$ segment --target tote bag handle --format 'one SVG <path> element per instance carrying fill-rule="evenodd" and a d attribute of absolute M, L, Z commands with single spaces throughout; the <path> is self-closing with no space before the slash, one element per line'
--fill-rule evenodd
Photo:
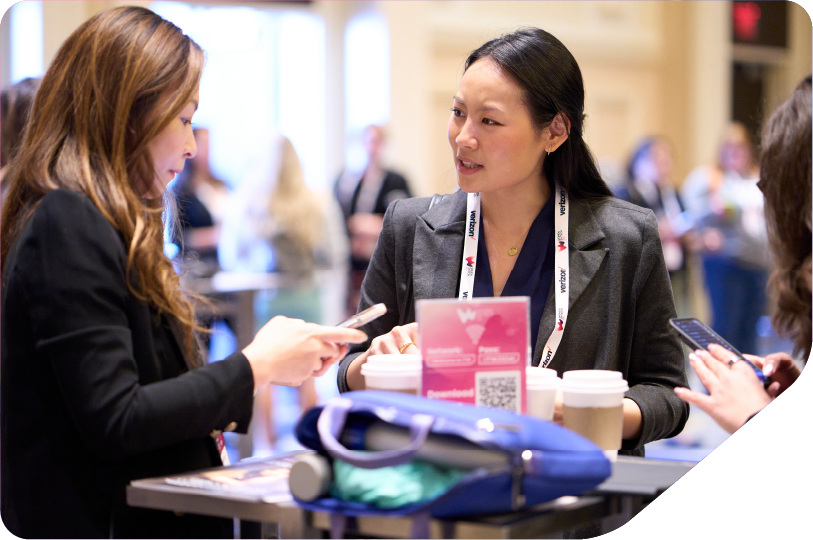
<path fill-rule="evenodd" d="M 330 400 L 325 404 L 317 422 L 317 430 L 323 446 L 332 457 L 359 468 L 372 469 L 403 464 L 407 463 L 412 460 L 418 450 L 425 442 L 430 432 L 435 419 L 431 415 L 421 414 L 414 414 L 410 421 L 410 444 L 400 449 L 380 451 L 359 451 L 349 450 L 339 442 L 338 438 L 344 427 L 347 416 L 353 404 L 351 400 L 339 397 Z"/>

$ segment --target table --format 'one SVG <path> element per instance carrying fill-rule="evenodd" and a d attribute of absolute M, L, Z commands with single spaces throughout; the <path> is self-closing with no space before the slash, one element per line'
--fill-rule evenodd
<path fill-rule="evenodd" d="M 696 463 L 619 456 L 611 476 L 593 491 L 579 497 L 564 497 L 532 508 L 509 514 L 467 517 L 462 519 L 433 519 L 430 524 L 431 538 L 560 538 L 563 531 L 587 525 L 597 525 L 604 534 L 624 524 L 656 497 L 691 469 Z M 301 510 L 289 496 L 266 502 L 256 499 L 236 499 L 193 488 L 183 490 L 162 488 L 159 479 L 133 481 L 127 489 L 127 503 L 134 506 L 264 522 L 264 533 L 282 538 L 322 538 L 330 528 L 329 514 Z M 370 537 L 410 538 L 412 518 L 361 517 L 348 519 L 347 532 Z"/>

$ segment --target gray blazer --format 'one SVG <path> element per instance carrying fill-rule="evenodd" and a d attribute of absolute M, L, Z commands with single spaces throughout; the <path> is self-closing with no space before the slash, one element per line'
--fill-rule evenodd
<path fill-rule="evenodd" d="M 674 300 L 653 212 L 614 198 L 599 201 L 571 200 L 568 243 L 571 269 L 568 319 L 559 349 L 549 365 L 561 375 L 564 371 L 580 369 L 600 369 L 621 371 L 631 387 L 626 396 L 638 403 L 642 414 L 642 435 L 636 440 L 624 440 L 622 452 L 643 456 L 643 445 L 654 440 L 675 436 L 682 430 L 689 414 L 689 407 L 673 393 L 674 386 L 687 386 L 684 357 L 680 342 L 669 330 L 669 318 L 675 316 Z M 394 327 L 415 321 L 415 299 L 456 298 L 458 293 L 465 223 L 466 193 L 459 190 L 430 208 L 430 198 L 400 200 L 391 204 L 385 215 L 383 229 L 362 286 L 359 311 L 379 302 L 387 304 L 388 313 L 362 328 L 371 339 L 388 332 Z M 538 365 L 546 342 L 555 325 L 554 279 L 543 314 L 533 356 L 533 365 Z M 371 345 L 367 343 L 351 347 L 350 353 L 340 364 L 338 382 L 341 392 L 347 391 L 346 373 L 349 363 Z"/>

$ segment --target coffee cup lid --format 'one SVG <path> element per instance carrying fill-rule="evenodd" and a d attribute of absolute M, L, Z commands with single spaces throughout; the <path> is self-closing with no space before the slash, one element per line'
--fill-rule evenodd
<path fill-rule="evenodd" d="M 556 370 L 531 366 L 526 366 L 526 377 L 527 385 L 535 386 L 558 387 L 559 379 Z"/>
<path fill-rule="evenodd" d="M 386 370 L 397 366 L 404 369 L 421 369 L 422 367 L 421 357 L 417 354 L 383 354 L 381 355 L 374 355 L 369 357 L 364 365 L 389 366 Z"/>
<path fill-rule="evenodd" d="M 618 371 L 602 370 L 572 370 L 564 372 L 563 379 L 568 380 L 623 380 L 622 373 Z"/>
<path fill-rule="evenodd" d="M 419 355 L 378 355 L 369 357 L 366 363 L 361 366 L 361 374 L 367 373 L 394 374 L 404 373 L 408 374 L 419 373 L 422 371 L 422 364 Z"/>
<path fill-rule="evenodd" d="M 597 393 L 626 392 L 629 388 L 627 381 L 623 379 L 621 372 L 604 370 L 574 370 L 563 373 L 561 387 L 563 391 L 572 392 Z"/>
<path fill-rule="evenodd" d="M 538 378 L 547 377 L 558 377 L 557 371 L 553 369 L 548 368 L 544 368 L 533 366 L 526 366 L 526 375 L 533 376 Z"/>

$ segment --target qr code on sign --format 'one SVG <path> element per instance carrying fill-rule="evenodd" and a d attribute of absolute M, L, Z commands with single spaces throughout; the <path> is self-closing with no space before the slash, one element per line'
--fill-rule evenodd
<path fill-rule="evenodd" d="M 490 371 L 488 372 L 476 372 L 475 379 L 476 405 L 508 410 L 520 413 L 520 397 L 519 393 L 521 380 L 520 371 Z"/>

